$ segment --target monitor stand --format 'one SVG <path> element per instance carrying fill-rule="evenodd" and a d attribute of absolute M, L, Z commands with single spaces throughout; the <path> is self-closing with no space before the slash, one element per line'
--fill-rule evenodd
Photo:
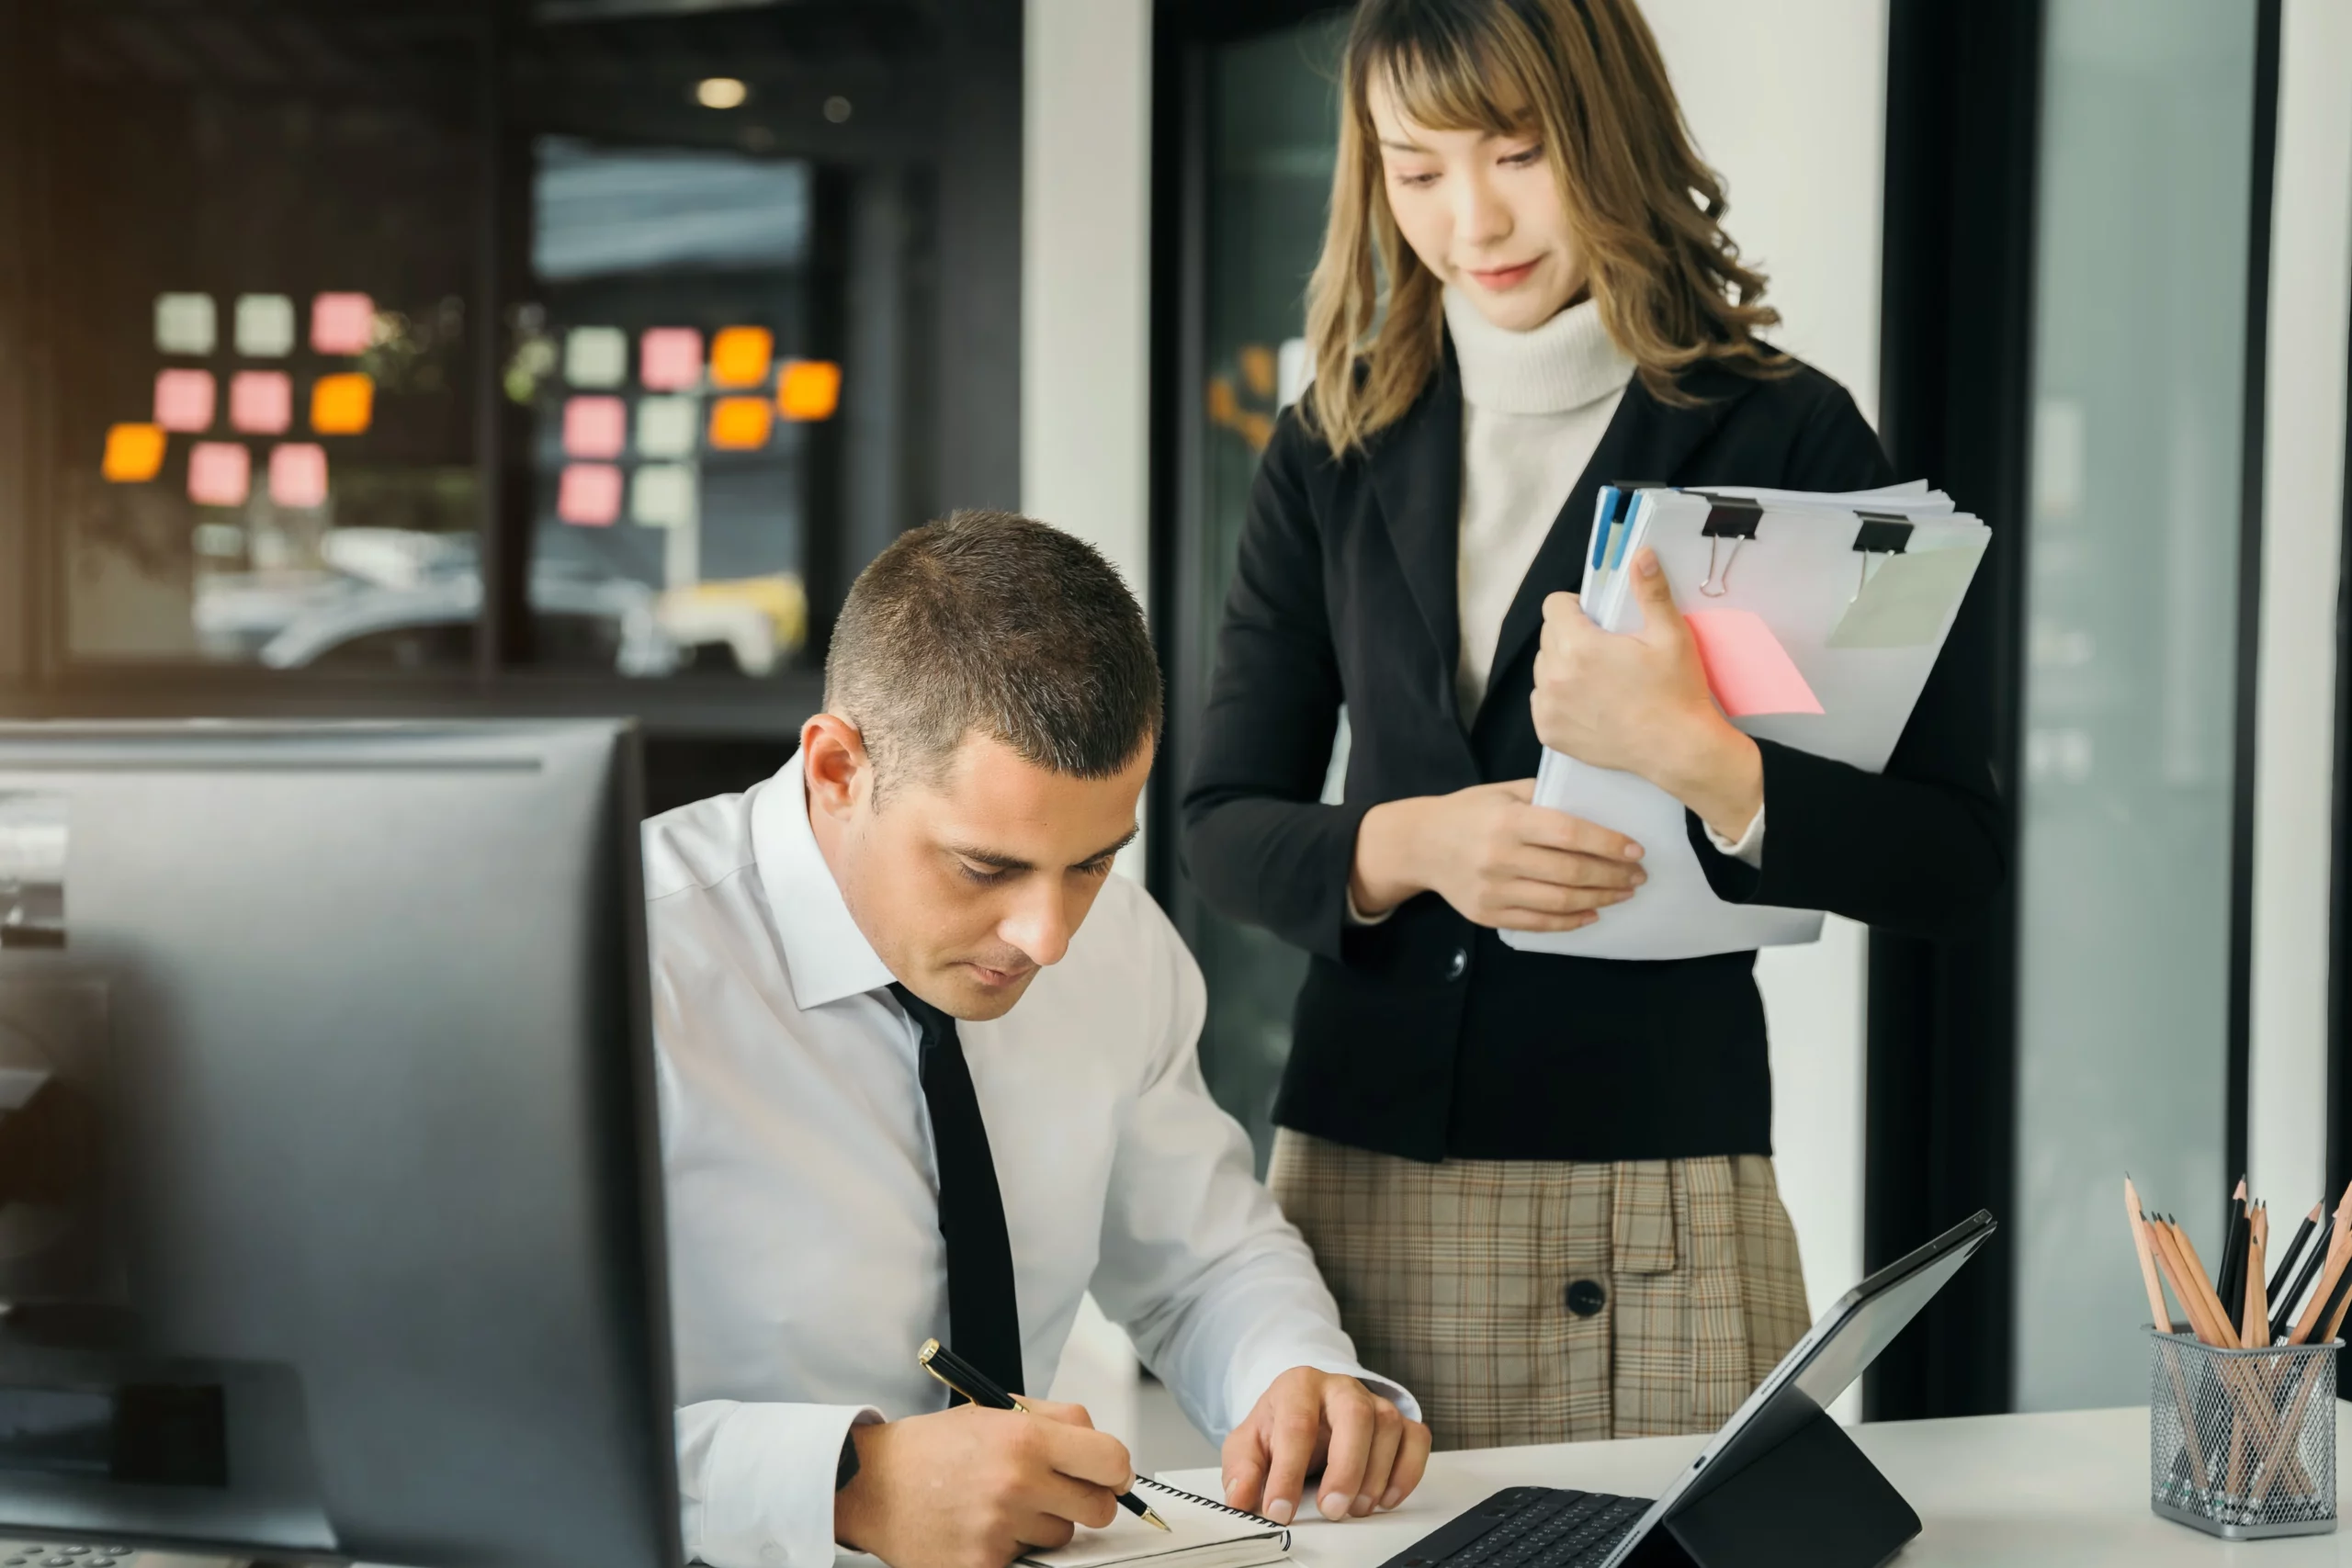
<path fill-rule="evenodd" d="M 1921 1520 L 1828 1414 L 1816 1411 L 1812 1417 L 1734 1475 L 1667 1516 L 1629 1555 L 1625 1568 L 1879 1568 L 1921 1531 Z"/>

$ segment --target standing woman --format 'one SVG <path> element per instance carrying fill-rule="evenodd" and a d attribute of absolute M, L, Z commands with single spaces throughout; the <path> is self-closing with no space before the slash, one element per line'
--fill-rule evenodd
<path fill-rule="evenodd" d="M 1541 744 L 1646 777 L 1686 804 L 1690 840 L 1722 898 L 1832 911 L 1892 930 L 1931 934 L 1962 921 L 2004 875 L 1998 802 L 1968 694 L 1985 672 L 1946 660 L 1883 776 L 1747 738 L 1722 717 L 1653 559 L 1636 568 L 1647 630 L 1622 637 L 1593 629 L 1573 602 L 1599 485 L 1614 480 L 1848 490 L 1892 482 L 1887 458 L 1842 388 L 1757 338 L 1778 319 L 1722 227 L 1722 182 L 1696 157 L 1653 39 L 1632 0 L 1363 0 L 1343 62 L 1338 175 L 1308 309 L 1317 381 L 1282 419 L 1255 483 L 1185 809 L 1190 871 L 1211 902 L 1311 953 L 1276 1115 L 1272 1185 L 1315 1249 L 1363 1355 L 1416 1390 L 1441 1448 L 1711 1430 L 1809 1326 L 1796 1239 L 1774 1186 L 1765 1022 L 1749 953 L 1656 963 L 1519 953 L 1498 931 L 1575 930 L 1640 890 L 1644 844 L 1528 803 Z M 1317 803 L 1342 705 L 1352 730 L 1343 805 Z"/>

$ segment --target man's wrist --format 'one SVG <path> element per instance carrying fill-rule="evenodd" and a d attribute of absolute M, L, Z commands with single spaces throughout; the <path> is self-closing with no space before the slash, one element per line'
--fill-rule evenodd
<path fill-rule="evenodd" d="M 882 1424 L 860 1422 L 847 1432 L 834 1495 L 834 1541 L 854 1551 L 870 1551 L 865 1517 L 872 1478 L 865 1444 L 883 1429 Z"/>

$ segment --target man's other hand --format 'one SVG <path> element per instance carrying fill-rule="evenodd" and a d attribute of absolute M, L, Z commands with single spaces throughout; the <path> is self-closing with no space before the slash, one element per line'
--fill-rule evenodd
<path fill-rule="evenodd" d="M 1101 1529 L 1116 1519 L 1115 1495 L 1133 1487 L 1134 1474 L 1129 1451 L 1115 1438 L 1095 1431 L 1082 1407 L 1032 1400 L 1029 1414 L 960 1405 L 946 1411 L 856 1428 L 852 1435 L 859 1455 L 859 1472 L 835 1498 L 835 1540 L 881 1559 L 894 1568 L 1003 1568 L 1027 1549 L 1064 1546 L 1080 1524 Z"/>
<path fill-rule="evenodd" d="M 1317 1506 L 1325 1517 L 1335 1520 L 1393 1508 L 1413 1491 L 1422 1477 L 1432 1439 L 1426 1425 L 1406 1418 L 1391 1401 L 1373 1393 L 1356 1379 L 1300 1366 L 1279 1376 L 1223 1446 L 1222 1471 L 1227 1503 L 1287 1525 L 1293 1522 L 1308 1477 L 1317 1476 Z"/>

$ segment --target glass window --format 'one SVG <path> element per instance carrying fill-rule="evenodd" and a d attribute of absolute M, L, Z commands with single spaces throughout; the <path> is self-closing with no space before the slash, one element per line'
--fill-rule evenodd
<path fill-rule="evenodd" d="M 2145 1348 L 2116 1325 L 2145 1321 L 2145 1303 L 2117 1224 L 2118 1186 L 2128 1169 L 2149 1201 L 2177 1212 L 2209 1258 L 2217 1257 L 2227 1136 L 2235 668 L 2256 9 L 2187 0 L 2053 0 L 2048 8 L 2041 118 L 2020 816 L 2017 1403 L 2023 1409 L 2117 1404 L 2145 1396 Z M 2275 1194 L 2288 1215 L 2317 1194 Z"/>
<path fill-rule="evenodd" d="M 295 668 L 338 646 L 335 625 L 386 618 L 426 584 L 447 595 L 469 570 L 478 512 L 473 339 L 484 160 L 477 111 L 486 46 L 480 7 L 423 0 L 396 8 L 335 8 L 276 0 L 200 12 L 152 0 L 83 0 L 56 11 L 44 314 L 57 323 L 51 463 L 69 655 L 79 661 L 214 661 Z M 464 664 L 471 655 L 464 630 L 412 639 L 420 662 Z"/>
<path fill-rule="evenodd" d="M 952 505 L 1017 503 L 1021 0 L 874 0 L 874 4 L 691 6 L 670 0 L 247 0 L 230 7 L 151 0 L 79 0 L 28 11 L 31 48 L 0 67 L 41 84 L 41 141 L 0 143 L 7 186 L 29 156 L 51 383 L 31 389 L 45 444 L 36 515 L 62 613 L 40 658 L 127 684 L 154 664 L 392 672 L 498 664 L 577 674 L 718 676 L 717 692 L 819 667 L 831 615 L 856 570 L 899 532 Z"/>

